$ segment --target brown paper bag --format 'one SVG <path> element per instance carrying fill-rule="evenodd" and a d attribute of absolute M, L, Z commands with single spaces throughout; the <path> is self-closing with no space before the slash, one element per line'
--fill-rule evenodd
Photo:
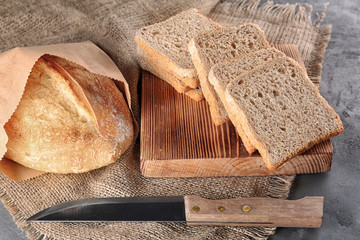
<path fill-rule="evenodd" d="M 84 67 L 94 73 L 112 78 L 116 83 L 122 93 L 123 93 L 131 111 L 131 104 L 129 87 L 125 79 L 120 71 L 111 59 L 103 51 L 90 41 L 85 42 L 62 44 L 19 48 L 15 48 L 0 54 L 0 145 L 0 159 L 3 158 L 0 162 L 0 171 L 14 180 L 18 181 L 25 180 L 43 174 L 43 172 L 30 169 L 4 158 L 3 157 L 6 151 L 6 145 L 8 138 L 4 129 L 4 124 L 10 119 L 22 97 L 28 77 L 35 63 L 42 55 L 47 54 L 55 55 L 66 59 L 76 63 Z M 137 125 L 133 116 L 135 132 L 137 131 Z"/>

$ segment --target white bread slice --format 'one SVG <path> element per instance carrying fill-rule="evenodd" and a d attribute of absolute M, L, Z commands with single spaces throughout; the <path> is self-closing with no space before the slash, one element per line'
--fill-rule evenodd
<path fill-rule="evenodd" d="M 203 32 L 196 35 L 189 45 L 189 50 L 191 54 L 193 62 L 199 76 L 201 86 L 205 99 L 209 102 L 211 115 L 214 124 L 219 125 L 225 122 L 228 118 L 227 113 L 221 101 L 217 95 L 215 90 L 208 80 L 208 75 L 211 68 L 214 64 L 224 61 L 228 59 L 238 57 L 251 52 L 270 47 L 262 30 L 256 24 L 246 24 L 236 28 L 225 28 Z"/>
<path fill-rule="evenodd" d="M 286 57 L 273 60 L 241 76 L 236 80 L 228 84 L 225 93 L 226 100 L 237 110 L 236 112 L 239 117 L 234 124 L 240 124 L 249 135 L 251 142 L 259 151 L 269 169 L 275 169 L 286 161 L 310 148 L 310 147 L 319 142 L 339 134 L 343 131 L 342 123 L 339 117 L 320 94 L 318 90 L 315 86 L 309 79 L 304 71 L 297 62 L 290 58 Z"/>
<path fill-rule="evenodd" d="M 175 76 L 182 81 L 186 85 L 196 89 L 200 84 L 188 50 L 188 44 L 195 34 L 200 31 L 204 31 L 221 27 L 221 25 L 204 16 L 202 13 L 195 9 L 190 9 L 180 13 L 162 22 L 147 26 L 141 29 L 136 33 L 135 40 L 138 46 L 149 55 L 153 56 Z"/>
<path fill-rule="evenodd" d="M 274 48 L 268 48 L 253 52 L 241 57 L 228 60 L 214 65 L 211 69 L 209 73 L 209 82 L 213 85 L 216 92 L 218 96 L 223 104 L 230 119 L 233 123 L 238 118 L 237 114 L 232 105 L 228 104 L 225 98 L 225 91 L 228 84 L 236 79 L 243 74 L 254 69 L 255 68 L 262 65 L 268 61 L 281 57 L 285 57 L 285 54 L 281 52 Z M 234 124 L 235 127 L 242 140 L 243 143 L 246 149 L 250 154 L 256 151 L 256 148 L 251 144 L 250 140 L 246 134 L 244 130 L 240 124 Z"/>

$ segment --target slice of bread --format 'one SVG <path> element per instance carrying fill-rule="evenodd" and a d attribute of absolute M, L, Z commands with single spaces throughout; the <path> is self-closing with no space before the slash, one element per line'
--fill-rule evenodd
<path fill-rule="evenodd" d="M 211 67 L 215 64 L 231 58 L 235 58 L 251 52 L 270 47 L 262 30 L 256 24 L 248 24 L 235 28 L 225 28 L 203 32 L 196 35 L 189 45 L 189 50 L 192 56 L 193 62 L 199 76 L 200 82 L 204 95 L 210 106 L 210 109 L 213 122 L 217 125 L 224 123 L 228 118 L 227 113 L 213 86 L 212 86 L 208 80 L 208 75 Z"/>
<path fill-rule="evenodd" d="M 339 134 L 343 131 L 342 123 L 339 117 L 320 94 L 316 87 L 309 79 L 304 71 L 297 62 L 290 58 L 286 57 L 282 57 L 271 61 L 241 76 L 236 80 L 228 84 L 225 93 L 226 100 L 236 109 L 236 113 L 240 116 L 234 124 L 238 124 L 242 126 L 252 142 L 251 142 L 259 151 L 269 169 L 275 169 L 286 161 L 298 154 L 303 152 L 315 144 L 319 142 Z"/>
<path fill-rule="evenodd" d="M 236 79 L 243 74 L 254 69 L 255 68 L 262 65 L 268 61 L 281 57 L 285 57 L 285 54 L 281 52 L 274 48 L 267 49 L 262 49 L 258 51 L 247 54 L 247 55 L 225 61 L 214 65 L 211 69 L 208 76 L 209 82 L 213 85 L 215 90 L 217 94 L 224 106 L 226 110 L 231 121 L 234 122 L 239 117 L 236 112 L 233 108 L 225 99 L 225 91 L 228 84 Z M 240 124 L 235 124 L 234 126 L 239 134 L 246 149 L 250 154 L 256 151 L 256 149 L 251 143 L 245 132 Z"/>
<path fill-rule="evenodd" d="M 136 33 L 135 40 L 138 46 L 149 55 L 153 56 L 175 76 L 182 81 L 186 85 L 196 89 L 200 84 L 188 50 L 188 44 L 195 34 L 201 31 L 215 29 L 222 26 L 206 17 L 202 13 L 195 9 L 189 9 L 170 18 L 165 21 L 144 27 Z"/>

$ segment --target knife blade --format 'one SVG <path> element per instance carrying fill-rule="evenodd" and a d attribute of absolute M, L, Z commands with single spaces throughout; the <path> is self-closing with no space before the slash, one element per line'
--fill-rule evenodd
<path fill-rule="evenodd" d="M 323 197 L 306 197 L 296 200 L 288 200 L 269 198 L 239 198 L 216 200 L 210 200 L 195 196 L 168 196 L 166 197 L 135 197 L 113 198 L 102 198 L 84 199 L 62 203 L 48 208 L 39 212 L 27 219 L 27 221 L 44 222 L 104 222 L 111 221 L 144 222 L 148 221 L 157 222 L 185 222 L 190 225 L 217 225 L 240 226 L 260 226 L 283 227 L 297 227 L 318 228 L 322 225 L 323 207 Z"/>

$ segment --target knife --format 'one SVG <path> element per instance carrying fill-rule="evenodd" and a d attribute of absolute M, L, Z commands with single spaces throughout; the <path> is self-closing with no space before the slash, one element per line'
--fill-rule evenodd
<path fill-rule="evenodd" d="M 218 200 L 210 200 L 202 198 L 198 196 L 169 196 L 167 197 L 135 197 L 113 198 L 98 198 L 77 200 L 59 204 L 41 211 L 31 217 L 26 221 L 47 222 L 94 222 L 119 221 L 142 222 L 152 221 L 155 222 L 185 222 L 191 225 L 216 225 L 239 226 L 254 226 L 318 228 L 322 225 L 323 207 L 323 197 L 306 197 L 296 200 L 288 200 L 269 198 L 238 198 Z"/>

